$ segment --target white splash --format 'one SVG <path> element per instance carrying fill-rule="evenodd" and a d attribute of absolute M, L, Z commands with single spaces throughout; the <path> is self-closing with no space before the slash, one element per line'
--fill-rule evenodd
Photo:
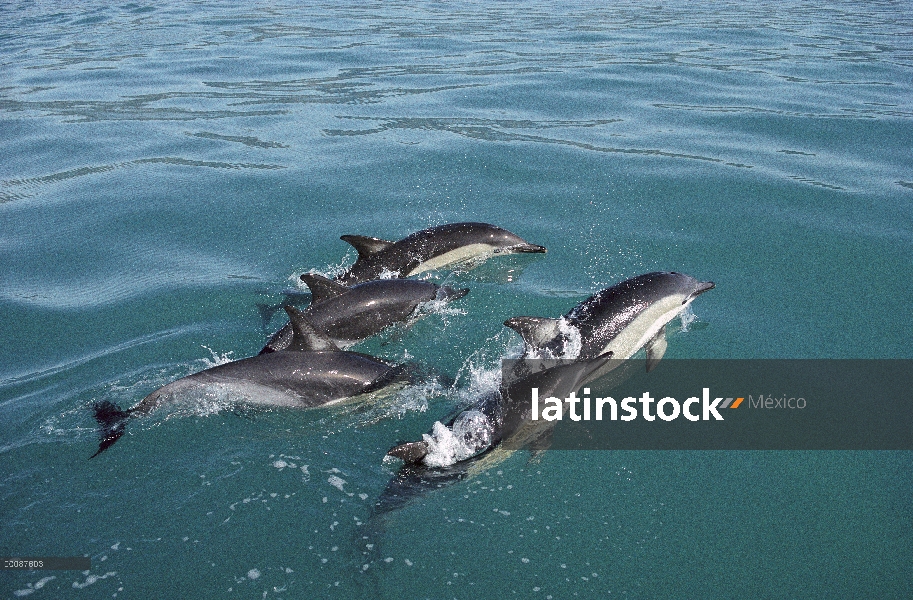
<path fill-rule="evenodd" d="M 428 408 L 428 399 L 433 397 L 442 395 L 445 391 L 439 382 L 435 380 L 429 380 L 420 385 L 416 385 L 408 386 L 397 392 L 396 397 L 396 401 L 392 407 L 392 413 L 396 416 L 400 418 L 404 417 L 407 412 L 425 412 Z"/>
<path fill-rule="evenodd" d="M 431 434 L 423 434 L 423 439 L 428 446 L 428 453 L 422 461 L 428 466 L 435 467 L 448 466 L 471 457 L 492 445 L 493 427 L 485 415 L 478 410 L 468 410 L 460 414 L 454 422 L 452 428 L 447 427 L 438 421 L 434 423 Z"/>
<path fill-rule="evenodd" d="M 562 316 L 558 321 L 557 327 L 562 343 L 560 348 L 554 350 L 547 348 L 527 348 L 525 358 L 542 360 L 561 359 L 574 360 L 579 357 L 582 347 L 582 339 L 581 334 L 578 328 L 569 322 Z"/>
<path fill-rule="evenodd" d="M 41 579 L 33 584 L 29 583 L 26 588 L 14 591 L 13 594 L 17 597 L 22 597 L 27 596 L 44 587 L 48 583 L 57 578 L 54 576 L 49 576 Z"/>
<path fill-rule="evenodd" d="M 308 289 L 307 285 L 299 278 L 302 273 L 314 273 L 332 279 L 348 271 L 354 265 L 357 254 L 351 249 L 345 253 L 345 254 L 339 263 L 328 265 L 324 270 L 314 269 L 309 269 L 305 271 L 296 271 L 289 276 L 288 280 L 292 282 L 298 287 L 304 290 Z"/>
<path fill-rule="evenodd" d="M 341 492 L 345 492 L 344 487 L 343 487 L 347 482 L 338 476 L 332 475 L 327 480 L 329 484 L 335 487 L 341 491 Z"/>
<path fill-rule="evenodd" d="M 88 575 L 84 583 L 73 581 L 72 587 L 78 589 L 83 589 L 101 580 L 106 579 L 110 577 L 116 576 L 116 572 L 108 572 L 105 574 L 100 576 L 94 575 Z"/>
<path fill-rule="evenodd" d="M 581 334 L 578 328 L 569 323 L 563 316 L 559 321 L 558 326 L 559 331 L 562 335 L 564 342 L 559 358 L 570 359 L 578 359 L 582 346 Z"/>
<path fill-rule="evenodd" d="M 502 332 L 489 338 L 483 346 L 466 359 L 458 371 L 455 378 L 458 384 L 462 378 L 468 379 L 468 384 L 460 394 L 467 402 L 485 393 L 497 390 L 501 382 L 501 359 L 519 358 L 522 353 L 522 342 L 512 348 L 505 339 L 506 334 Z"/>
<path fill-rule="evenodd" d="M 681 332 L 687 332 L 692 323 L 698 318 L 694 313 L 690 301 L 681 312 L 679 316 L 681 321 Z"/>
<path fill-rule="evenodd" d="M 218 353 L 209 347 L 201 344 L 202 347 L 210 352 L 211 358 L 205 358 L 201 359 L 204 363 L 206 369 L 231 362 L 232 362 L 233 351 L 229 351 L 224 353 Z"/>
<path fill-rule="evenodd" d="M 466 310 L 452 305 L 452 301 L 444 298 L 439 299 L 435 298 L 418 304 L 412 316 L 409 320 L 411 322 L 426 315 L 441 315 L 445 317 L 454 316 L 464 316 L 468 314 Z"/>

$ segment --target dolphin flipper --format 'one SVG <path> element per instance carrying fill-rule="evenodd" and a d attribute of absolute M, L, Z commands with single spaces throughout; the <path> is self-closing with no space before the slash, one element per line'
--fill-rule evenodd
<path fill-rule="evenodd" d="M 652 339 L 646 344 L 646 359 L 647 357 L 646 371 L 651 372 L 658 364 L 666 351 L 668 344 L 666 336 L 666 327 L 664 324 Z"/>
<path fill-rule="evenodd" d="M 99 447 L 96 453 L 91 456 L 90 459 L 97 456 L 112 445 L 125 433 L 126 424 L 131 412 L 122 410 L 112 402 L 106 400 L 94 403 L 93 408 L 95 415 L 94 415 L 99 427 Z"/>

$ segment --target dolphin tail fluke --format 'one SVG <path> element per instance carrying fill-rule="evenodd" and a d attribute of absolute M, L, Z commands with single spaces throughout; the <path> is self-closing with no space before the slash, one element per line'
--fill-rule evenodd
<path fill-rule="evenodd" d="M 99 447 L 96 453 L 91 456 L 90 459 L 96 457 L 116 442 L 125 432 L 127 420 L 130 416 L 130 412 L 121 409 L 115 404 L 109 401 L 96 402 L 93 406 L 94 415 L 99 427 Z"/>
<path fill-rule="evenodd" d="M 262 303 L 257 303 L 256 306 L 260 315 L 263 329 L 266 330 L 273 316 L 279 309 L 281 305 L 274 305 Z"/>
<path fill-rule="evenodd" d="M 504 325 L 516 331 L 528 345 L 534 348 L 542 348 L 557 339 L 561 334 L 559 327 L 560 320 L 551 318 L 522 316 L 520 317 L 514 317 L 504 322 Z"/>

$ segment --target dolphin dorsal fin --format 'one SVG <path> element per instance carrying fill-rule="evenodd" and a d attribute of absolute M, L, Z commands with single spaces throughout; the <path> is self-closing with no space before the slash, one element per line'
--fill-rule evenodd
<path fill-rule="evenodd" d="M 528 345 L 534 348 L 540 348 L 548 344 L 560 336 L 559 320 L 550 318 L 522 316 L 520 317 L 514 317 L 504 322 L 504 325 L 516 331 Z"/>
<path fill-rule="evenodd" d="M 293 331 L 293 337 L 291 342 L 287 349 L 293 351 L 330 351 L 339 349 L 330 339 L 316 330 L 306 318 L 302 311 L 292 306 L 284 306 L 285 310 L 288 314 Z"/>
<path fill-rule="evenodd" d="M 668 345 L 666 335 L 666 327 L 664 324 L 656 334 L 646 345 L 646 355 L 647 361 L 646 368 L 647 372 L 652 371 L 660 361 L 664 354 Z"/>
<path fill-rule="evenodd" d="M 318 274 L 312 273 L 304 273 L 299 278 L 307 285 L 311 292 L 312 296 L 312 305 L 340 295 L 350 289 L 344 285 Z"/>
<path fill-rule="evenodd" d="M 428 442 L 422 441 L 412 442 L 400 444 L 389 450 L 387 455 L 399 458 L 407 464 L 416 464 L 422 461 L 429 452 Z"/>
<path fill-rule="evenodd" d="M 358 251 L 359 258 L 366 258 L 393 245 L 393 242 L 377 238 L 355 235 L 344 235 L 339 238 L 351 245 Z"/>

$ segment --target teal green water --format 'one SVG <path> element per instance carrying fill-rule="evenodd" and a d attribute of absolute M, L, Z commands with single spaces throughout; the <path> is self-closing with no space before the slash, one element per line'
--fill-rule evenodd
<path fill-rule="evenodd" d="M 92 571 L 2 572 L 0 590 L 8 597 L 474 598 L 737 597 L 905 597 L 913 594 L 913 458 L 906 452 L 549 452 L 534 461 L 521 452 L 477 477 L 425 495 L 384 516 L 372 508 L 398 466 L 381 459 L 395 441 L 416 438 L 469 394 L 472 377 L 490 373 L 520 342 L 501 322 L 518 314 L 557 316 L 601 288 L 641 273 L 674 269 L 718 285 L 692 305 L 696 321 L 670 335 L 668 356 L 695 358 L 909 358 L 913 261 L 913 13 L 905 2 L 672 3 L 347 3 L 229 6 L 218 3 L 6 3 L 0 14 L 0 555 L 91 555 Z M 549 249 L 546 256 L 500 257 L 467 274 L 436 274 L 435 281 L 471 287 L 468 297 L 405 330 L 356 347 L 395 360 L 409 359 L 457 379 L 455 389 L 416 385 L 376 405 L 302 411 L 231 411 L 217 405 L 176 408 L 132 425 L 124 438 L 100 457 L 90 404 L 103 399 L 128 407 L 161 385 L 220 360 L 254 355 L 283 319 L 257 307 L 279 305 L 304 271 L 332 272 L 356 257 L 339 236 L 350 233 L 397 239 L 424 227 L 455 221 L 493 222 Z"/>

